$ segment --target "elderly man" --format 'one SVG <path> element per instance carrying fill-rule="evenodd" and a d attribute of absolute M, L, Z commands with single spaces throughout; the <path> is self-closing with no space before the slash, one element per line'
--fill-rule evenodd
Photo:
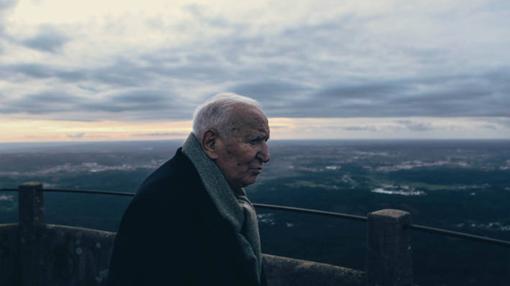
<path fill-rule="evenodd" d="M 115 242 L 110 268 L 108 284 L 118 286 L 142 285 L 146 286 L 159 285 L 234 285 L 239 286 L 266 285 L 263 269 L 257 218 L 255 211 L 242 188 L 255 182 L 264 164 L 270 160 L 268 148 L 269 128 L 267 119 L 257 102 L 249 98 L 233 94 L 220 94 L 196 109 L 193 121 L 193 131 L 173 158 L 160 167 L 146 179 L 124 214 Z"/>

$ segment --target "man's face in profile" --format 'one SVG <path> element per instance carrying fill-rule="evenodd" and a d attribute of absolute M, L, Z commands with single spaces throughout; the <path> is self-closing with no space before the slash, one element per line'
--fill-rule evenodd
<path fill-rule="evenodd" d="M 230 136 L 220 136 L 217 141 L 216 151 L 217 153 L 216 163 L 226 178 L 232 188 L 237 189 L 255 183 L 257 176 L 261 173 L 264 163 L 268 162 L 270 158 L 267 142 L 269 138 L 270 133 L 267 119 L 262 112 L 253 107 L 243 106 L 238 108 L 234 115 L 235 119 Z"/>

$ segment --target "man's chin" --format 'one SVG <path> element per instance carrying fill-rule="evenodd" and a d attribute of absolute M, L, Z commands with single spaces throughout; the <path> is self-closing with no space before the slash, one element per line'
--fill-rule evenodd
<path fill-rule="evenodd" d="M 244 180 L 242 184 L 244 188 L 245 187 L 247 186 L 255 183 L 257 178 L 257 175 L 252 175 L 254 176 L 251 176 L 245 180 Z"/>

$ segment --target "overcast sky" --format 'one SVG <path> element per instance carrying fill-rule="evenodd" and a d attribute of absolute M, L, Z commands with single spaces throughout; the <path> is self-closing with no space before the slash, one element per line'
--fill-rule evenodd
<path fill-rule="evenodd" d="M 121 140 L 182 138 L 189 132 L 191 115 L 196 105 L 218 92 L 229 91 L 252 97 L 260 101 L 269 117 L 274 138 L 339 138 L 510 138 L 510 1 L 429 0 L 423 1 L 298 1 L 138 1 L 0 0 L 0 141 L 93 140 Z"/>

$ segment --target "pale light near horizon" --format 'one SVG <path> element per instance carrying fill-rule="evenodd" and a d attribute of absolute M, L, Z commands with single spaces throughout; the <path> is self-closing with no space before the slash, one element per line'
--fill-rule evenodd
<path fill-rule="evenodd" d="M 269 118 L 271 133 L 271 140 L 309 140 L 326 139 L 341 140 L 364 139 L 467 139 L 510 139 L 510 128 L 503 125 L 510 123 L 502 119 L 470 118 L 453 119 L 447 118 L 437 118 L 433 120 L 425 118 L 309 118 Z M 61 121 L 39 120 L 5 120 L 0 123 L 0 142 L 42 142 L 57 141 L 66 142 L 89 141 L 124 141 L 147 140 L 182 140 L 191 132 L 191 120 L 171 121 L 166 122 L 162 121 L 129 122 L 121 121 Z M 379 135 L 374 138 L 374 131 Z M 509 131 L 501 133 L 501 129 Z"/>

